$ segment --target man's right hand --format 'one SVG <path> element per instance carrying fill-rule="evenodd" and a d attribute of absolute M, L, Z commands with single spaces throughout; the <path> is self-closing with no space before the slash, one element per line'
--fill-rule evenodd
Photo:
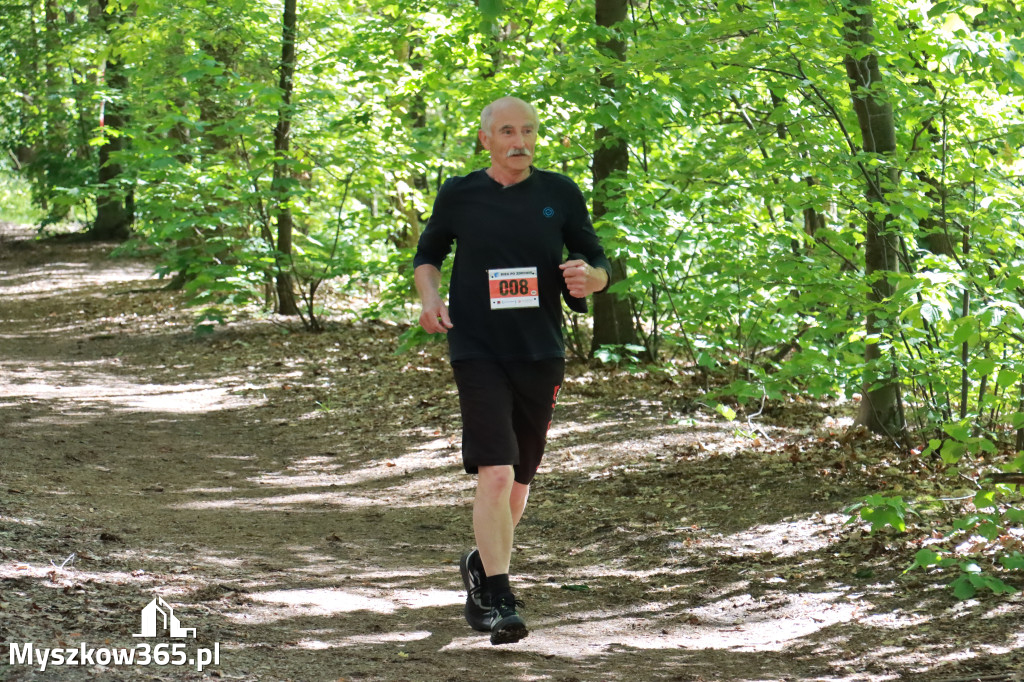
<path fill-rule="evenodd" d="M 453 327 L 449 315 L 447 308 L 442 301 L 439 299 L 429 305 L 425 304 L 421 313 L 419 320 L 422 327 L 427 333 L 445 333 Z"/>
<path fill-rule="evenodd" d="M 422 327 L 427 333 L 445 333 L 453 327 L 446 307 L 439 293 L 441 274 L 435 265 L 423 264 L 416 267 L 414 273 L 415 285 L 423 303 L 423 307 L 419 320 Z"/>

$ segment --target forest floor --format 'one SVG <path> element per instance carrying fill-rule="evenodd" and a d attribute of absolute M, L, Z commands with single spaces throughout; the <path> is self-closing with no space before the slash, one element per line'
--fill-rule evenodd
<path fill-rule="evenodd" d="M 847 523 L 842 510 L 868 492 L 915 488 L 920 463 L 897 456 L 884 444 L 848 431 L 850 406 L 791 401 L 728 421 L 702 403 L 699 385 L 691 376 L 623 372 L 572 361 L 557 409 L 547 456 L 517 536 L 513 584 L 525 604 L 530 637 L 499 648 L 465 625 L 458 556 L 471 545 L 470 502 L 473 480 L 460 471 L 458 403 L 441 345 L 397 355 L 399 326 L 338 317 L 325 334 L 307 334 L 280 320 L 242 319 L 197 338 L 180 294 L 161 290 L 150 262 L 109 258 L 110 246 L 34 240 L 29 228 L 0 227 L 0 680 L 331 680 L 392 681 L 791 680 L 1019 680 L 1024 666 L 1024 599 L 1019 595 L 957 601 L 943 580 L 916 570 L 903 576 L 914 550 L 905 540 Z M 156 596 L 166 601 L 181 627 L 195 630 L 183 639 L 145 636 L 143 610 Z M 139 657 L 132 666 L 108 661 L 112 650 L 131 650 Z M 57 665 L 73 649 L 79 665 Z M 197 670 L 208 649 L 218 660 Z M 46 671 L 38 660 L 50 649 Z"/>

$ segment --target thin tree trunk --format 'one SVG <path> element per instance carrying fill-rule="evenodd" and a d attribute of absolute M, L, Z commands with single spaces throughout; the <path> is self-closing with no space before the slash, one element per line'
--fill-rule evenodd
<path fill-rule="evenodd" d="M 594 190 L 593 215 L 595 222 L 608 213 L 607 204 L 609 200 L 609 179 L 616 173 L 624 174 L 628 168 L 628 146 L 620 131 L 603 126 L 595 132 L 595 147 L 592 170 Z M 637 344 L 637 335 L 628 298 L 612 294 L 600 293 L 594 295 L 594 334 L 592 342 L 592 353 L 604 345 Z M 628 4 L 627 0 L 595 0 L 597 26 L 612 28 L 626 19 Z M 600 40 L 597 46 L 600 51 L 621 61 L 626 61 L 626 43 L 618 32 L 614 37 Z M 613 73 L 605 72 L 600 75 L 601 90 L 614 92 L 618 85 Z M 613 281 L 625 277 L 625 265 L 621 259 L 613 259 L 611 277 Z"/>
<path fill-rule="evenodd" d="M 291 275 L 293 218 L 289 205 L 288 160 L 290 145 L 290 132 L 292 116 L 291 104 L 295 63 L 296 17 L 296 0 L 284 0 L 282 51 L 279 86 L 282 93 L 282 102 L 274 135 L 275 158 L 272 184 L 277 230 L 277 249 L 279 253 L 276 277 L 276 285 L 278 300 L 278 313 L 284 315 L 298 315 L 299 311 L 295 296 L 293 279 Z"/>
<path fill-rule="evenodd" d="M 404 224 L 389 235 L 391 242 L 398 248 L 413 248 L 418 242 L 421 230 L 421 214 L 417 207 L 416 192 L 425 192 L 429 182 L 425 173 L 410 173 L 403 175 L 397 175 L 390 184 L 393 188 L 388 195 L 388 200 L 395 212 L 404 218 Z M 395 99 L 391 107 L 396 114 L 403 118 L 413 131 L 427 127 L 427 103 L 424 93 L 421 89 L 407 98 Z M 423 64 L 416 52 L 417 36 L 411 31 L 396 51 L 396 56 L 399 62 L 418 72 L 423 71 Z M 403 191 L 402 184 L 408 187 L 410 191 Z M 405 110 L 404 117 L 401 109 Z"/>
<path fill-rule="evenodd" d="M 33 157 L 40 155 L 44 168 L 57 164 L 63 156 L 62 148 L 67 136 L 61 98 L 55 95 L 61 91 L 62 87 L 57 61 L 63 50 L 60 28 L 58 22 L 58 7 L 55 0 L 43 0 L 43 30 L 39 32 L 41 53 L 42 57 L 38 67 L 43 75 L 43 111 L 47 134 L 41 142 L 34 142 L 30 153 Z M 47 190 L 40 194 L 40 207 L 47 212 L 47 222 L 59 222 L 66 219 L 71 207 L 58 203 L 50 204 L 53 192 L 50 182 L 46 180 Z M 34 13 L 34 3 L 28 7 Z"/>
<path fill-rule="evenodd" d="M 897 183 L 896 171 L 889 163 L 883 163 L 874 168 L 860 167 L 866 182 L 866 206 L 865 277 L 871 288 L 868 295 L 869 309 L 866 322 L 867 344 L 865 354 L 868 373 L 865 379 L 862 400 L 857 421 L 876 433 L 898 438 L 904 426 L 900 401 L 899 384 L 894 367 L 885 368 L 882 342 L 895 315 L 879 315 L 879 308 L 894 292 L 887 274 L 898 272 L 898 240 L 891 223 L 891 216 L 885 209 L 885 196 Z M 892 106 L 882 88 L 882 78 L 876 54 L 868 49 L 873 42 L 873 20 L 871 0 L 850 0 L 844 35 L 848 49 L 844 62 L 849 80 L 852 102 L 858 121 L 865 151 L 883 156 L 890 155 L 897 149 Z"/>
<path fill-rule="evenodd" d="M 123 187 L 124 181 L 123 169 L 116 156 L 125 149 L 127 137 L 123 134 L 128 120 L 123 100 L 129 82 L 122 66 L 115 56 L 107 57 L 104 70 L 106 89 L 112 96 L 106 99 L 101 107 L 100 126 L 106 129 L 105 141 L 99 148 L 98 182 L 100 186 L 96 202 L 96 218 L 88 232 L 89 238 L 99 240 L 126 240 L 130 235 L 130 229 L 133 220 L 130 197 Z M 107 17 L 107 0 L 99 0 L 102 21 L 109 41 L 113 39 L 110 29 L 111 22 L 119 21 L 119 16 Z"/>

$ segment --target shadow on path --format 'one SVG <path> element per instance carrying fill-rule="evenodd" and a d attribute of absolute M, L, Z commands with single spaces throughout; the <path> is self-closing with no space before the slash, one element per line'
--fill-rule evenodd
<path fill-rule="evenodd" d="M 46 647 L 136 647 L 141 608 L 159 594 L 198 637 L 188 647 L 220 646 L 220 663 L 202 672 L 191 666 L 67 666 L 47 674 L 4 657 L 0 680 L 58 679 L 407 680 L 921 680 L 1000 674 L 1021 664 L 1021 599 L 952 603 L 948 593 L 920 577 L 898 580 L 899 566 L 844 541 L 839 510 L 868 489 L 852 477 L 823 481 L 820 466 L 753 445 L 707 414 L 670 415 L 652 386 L 597 387 L 586 368 L 572 367 L 545 464 L 520 531 L 514 565 L 532 635 L 516 646 L 496 648 L 465 626 L 457 558 L 469 544 L 469 478 L 460 473 L 457 402 L 440 348 L 395 357 L 396 329 L 383 324 L 340 322 L 330 335 L 288 334 L 272 322 L 240 322 L 205 339 L 194 338 L 178 295 L 153 290 L 147 263 L 112 260 L 98 247 L 26 242 L 8 227 L 0 236 L 0 399 L 0 641 Z M 782 426 L 765 425 L 778 440 L 801 437 Z"/>

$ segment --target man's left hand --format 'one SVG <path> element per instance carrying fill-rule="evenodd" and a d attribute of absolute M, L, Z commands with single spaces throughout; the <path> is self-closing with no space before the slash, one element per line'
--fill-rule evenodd
<path fill-rule="evenodd" d="M 592 293 L 603 290 L 608 284 L 608 273 L 602 268 L 594 268 L 585 261 L 576 259 L 568 261 L 560 265 L 569 293 L 576 298 L 583 298 Z"/>

